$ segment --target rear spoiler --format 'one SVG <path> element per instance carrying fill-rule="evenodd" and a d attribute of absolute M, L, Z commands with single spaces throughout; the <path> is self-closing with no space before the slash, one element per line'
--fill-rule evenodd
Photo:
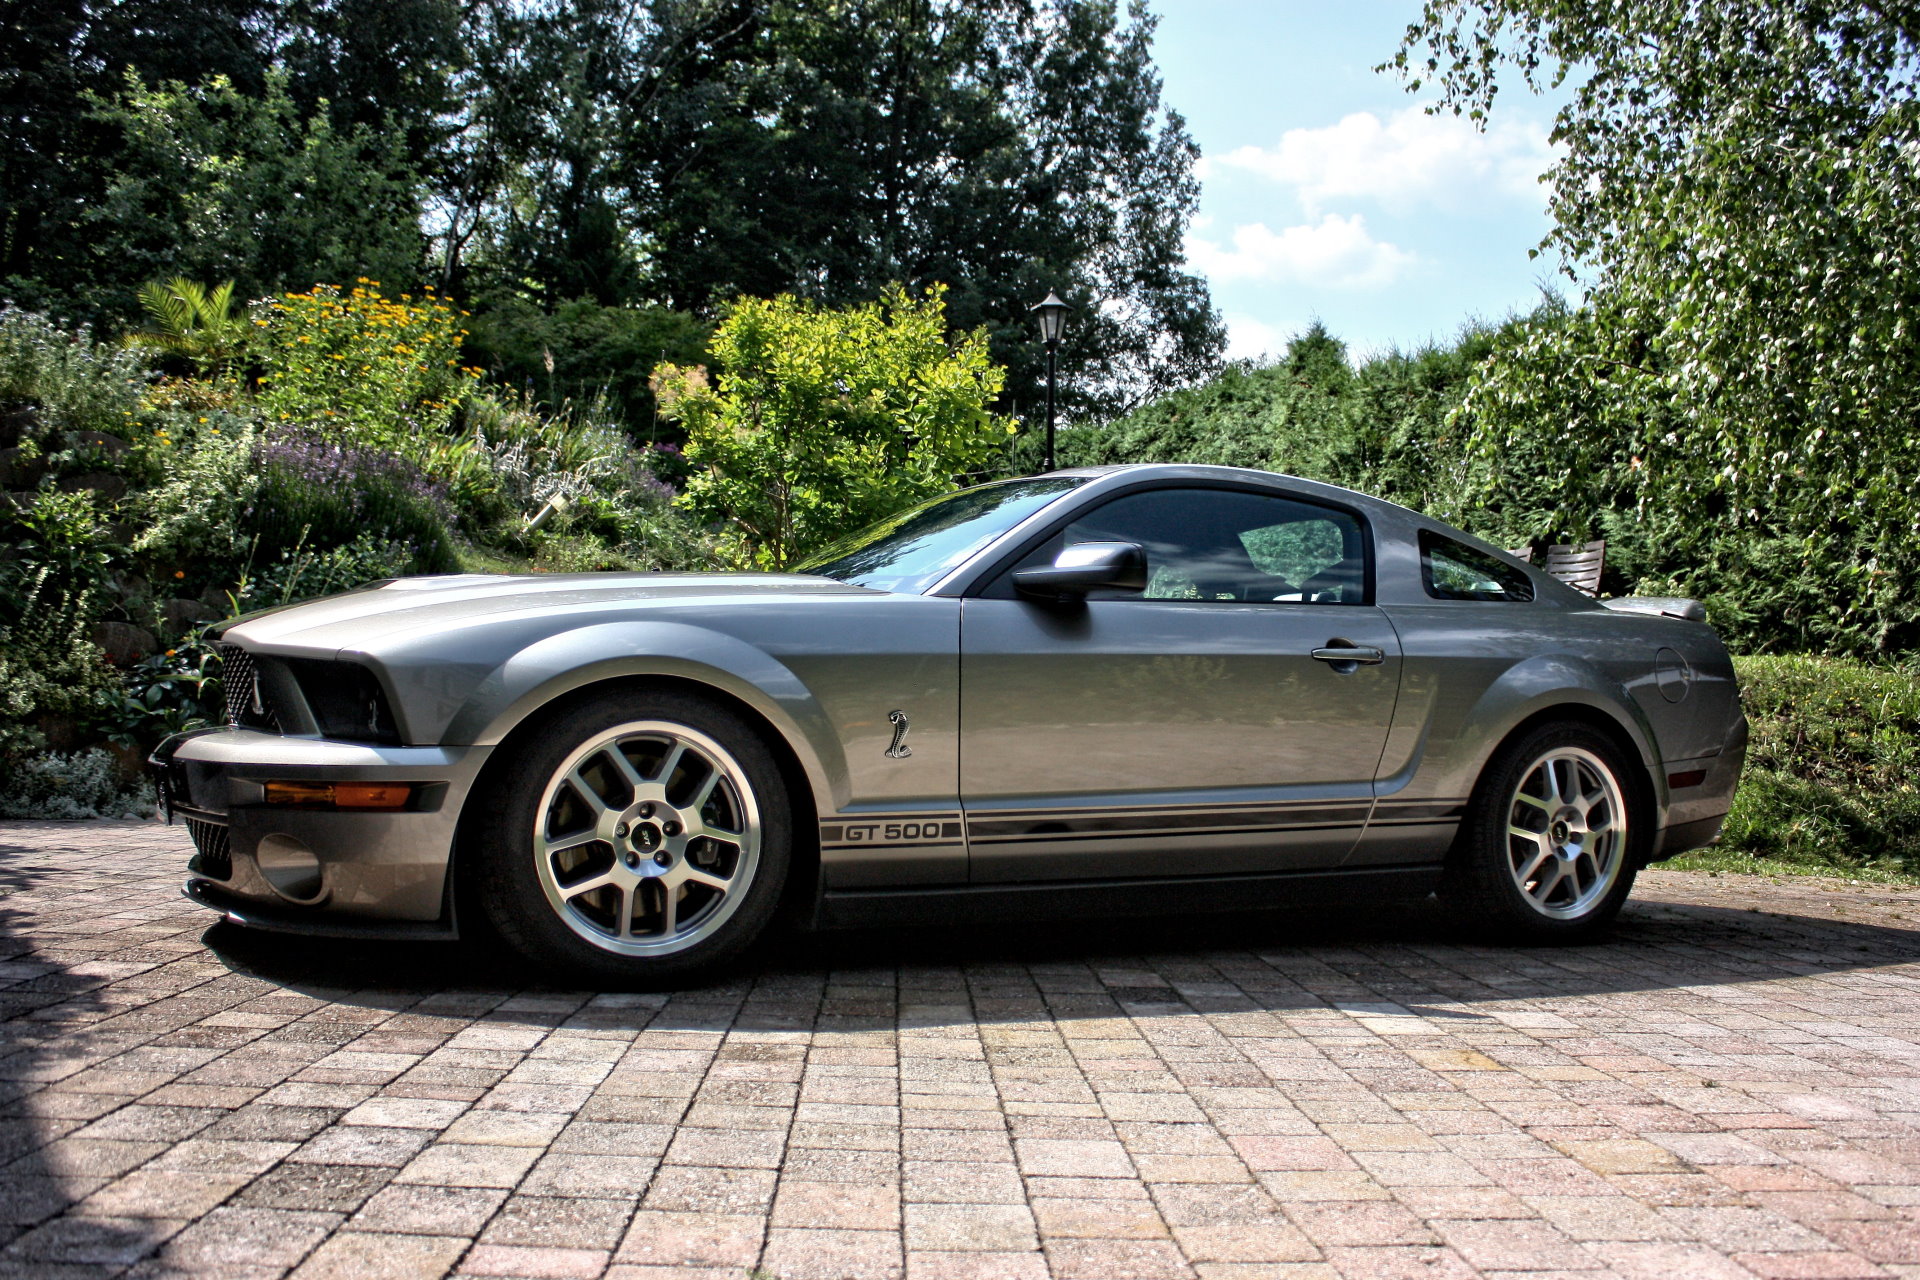
<path fill-rule="evenodd" d="M 1665 616 L 1690 621 L 1704 622 L 1707 616 L 1705 607 L 1700 601 L 1689 598 L 1667 597 L 1645 597 L 1629 596 L 1612 598 L 1600 602 L 1607 608 L 1623 612 Z"/>

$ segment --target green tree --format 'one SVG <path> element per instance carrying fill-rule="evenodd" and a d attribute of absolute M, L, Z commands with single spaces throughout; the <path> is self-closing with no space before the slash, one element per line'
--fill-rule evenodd
<path fill-rule="evenodd" d="M 1706 7 L 1677 0 L 1429 0 L 1394 62 L 1416 87 L 1437 87 L 1443 106 L 1484 121 L 1504 76 L 1572 89 L 1553 131 L 1560 155 L 1550 175 L 1554 226 L 1543 247 L 1589 284 L 1586 306 L 1503 341 L 1467 403 L 1487 456 L 1555 458 L 1562 473 L 1559 525 L 1630 522 L 1667 540 L 1663 569 L 1681 588 L 1722 599 L 1725 616 L 1753 643 L 1868 652 L 1920 645 L 1920 545 L 1912 535 L 1920 514 L 1911 480 L 1920 463 L 1920 218 L 1920 10 L 1868 0 L 1736 0 Z"/>
<path fill-rule="evenodd" d="M 455 141 L 461 185 L 433 206 L 449 286 L 484 298 L 511 291 L 551 306 L 583 296 L 608 305 L 644 300 L 703 315 L 735 296 L 789 293 L 831 306 L 857 304 L 896 280 L 916 289 L 944 281 L 954 324 L 986 329 L 995 359 L 1009 368 L 1006 407 L 1024 414 L 1036 404 L 1044 368 L 1026 308 L 1054 287 L 1080 308 L 1061 353 L 1068 414 L 1112 412 L 1214 368 L 1224 339 L 1203 282 L 1185 269 L 1181 236 L 1197 205 L 1196 151 L 1179 116 L 1163 105 L 1151 55 L 1153 20 L 1140 3 L 1124 11 L 1112 0 L 853 0 L 826 6 L 774 0 L 570 0 L 545 9 L 499 15 L 475 46 L 466 125 Z"/>
<path fill-rule="evenodd" d="M 409 169 L 437 174 L 452 110 L 450 78 L 466 61 L 461 37 L 463 16 L 473 25 L 511 0 L 81 0 L 40 0 L 4 5 L 0 43 L 0 292 L 31 305 L 47 305 L 64 314 L 123 321 L 133 316 L 132 283 L 116 278 L 108 291 L 94 287 L 102 263 L 90 249 L 95 230 L 83 215 L 102 202 L 124 139 L 118 124 L 89 116 L 91 99 L 119 97 L 130 69 L 147 85 L 202 85 L 224 75 L 239 94 L 256 99 L 267 92 L 270 71 L 287 72 L 286 90 L 302 118 L 321 110 L 343 135 L 362 125 L 376 135 L 396 134 Z"/>
<path fill-rule="evenodd" d="M 1351 366 L 1345 345 L 1317 322 L 1291 341 L 1283 358 L 1262 367 L 1238 361 L 1207 382 L 1162 396 L 1109 423 L 1072 428 L 1064 437 L 1061 455 L 1072 464 L 1188 462 L 1270 469 L 1362 490 L 1446 518 L 1458 516 L 1465 494 L 1465 432 L 1452 420 L 1475 368 L 1485 359 L 1499 332 L 1482 326 L 1467 327 L 1455 342 L 1408 353 L 1388 352 Z"/>
<path fill-rule="evenodd" d="M 989 359 L 984 334 L 948 338 L 943 290 L 936 287 L 917 297 L 895 285 L 880 301 L 846 309 L 829 309 L 792 297 L 738 300 L 715 334 L 711 348 L 723 371 L 711 386 L 702 370 L 664 365 L 657 378 L 663 412 L 684 423 L 695 472 L 681 501 L 695 516 L 721 524 L 723 549 L 741 566 L 781 570 L 814 549 L 922 499 L 942 493 L 1001 449 L 1014 426 L 985 408 L 1000 391 L 1003 374 Z"/>
<path fill-rule="evenodd" d="M 222 76 L 192 87 L 177 82 L 151 87 L 131 73 L 120 97 L 98 104 L 96 117 L 117 127 L 123 137 L 102 200 L 84 214 L 95 288 L 132 295 L 139 282 L 165 275 L 232 279 L 244 297 L 367 276 L 401 287 L 418 277 L 423 253 L 414 186 L 398 135 L 358 126 L 343 132 L 321 111 L 303 115 L 287 91 L 284 73 L 273 72 L 261 97 L 246 94 Z"/>

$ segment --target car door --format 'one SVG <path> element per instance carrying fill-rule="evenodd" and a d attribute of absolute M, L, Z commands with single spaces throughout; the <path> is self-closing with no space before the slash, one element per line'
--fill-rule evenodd
<path fill-rule="evenodd" d="M 1069 518 L 962 605 L 961 786 L 968 827 L 970 878 L 977 882 L 1220 874 L 1335 866 L 1351 850 L 1370 813 L 1374 782 L 1396 698 L 1401 656 L 1393 626 L 1371 602 L 1369 534 L 1360 513 L 1263 489 L 1166 484 L 1121 494 Z M 1012 588 L 1013 571 L 1051 562 L 1062 546 L 1095 541 L 1134 542 L 1147 552 L 1149 577 L 1142 592 L 1096 591 L 1080 603 L 1024 599 Z"/>

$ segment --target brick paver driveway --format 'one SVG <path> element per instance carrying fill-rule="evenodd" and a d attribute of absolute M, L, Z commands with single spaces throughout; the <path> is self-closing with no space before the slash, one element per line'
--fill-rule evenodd
<path fill-rule="evenodd" d="M 0 825 L 0 990 L 3 994 L 0 1275 L 297 1276 L 998 1277 L 1644 1276 L 1648 1278 L 1920 1275 L 1920 894 L 1652 873 L 1609 945 L 1555 952 L 1471 947 L 1425 911 L 838 936 L 785 941 L 737 982 L 668 996 L 545 989 L 478 948 L 297 942 L 218 927 L 176 895 L 185 836 L 149 823 Z"/>

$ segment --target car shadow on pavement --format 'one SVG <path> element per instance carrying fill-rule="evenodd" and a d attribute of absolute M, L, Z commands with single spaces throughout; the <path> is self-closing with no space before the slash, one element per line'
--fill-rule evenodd
<path fill-rule="evenodd" d="M 149 1154 L 108 1124 L 89 1125 L 127 1102 L 121 1084 L 95 1064 L 119 1052 L 122 1033 L 104 1025 L 119 1011 L 100 996 L 115 975 L 39 956 L 33 935 L 49 931 L 46 914 L 19 905 L 56 891 L 77 921 L 115 899 L 115 877 L 108 871 L 13 865 L 7 856 L 26 851 L 0 841 L 0 1251 L 0 1270 L 19 1275 L 65 1274 L 68 1268 L 102 1269 L 131 1263 L 150 1252 L 160 1239 L 150 1223 L 115 1211 L 111 1201 L 89 1203 L 90 1213 L 63 1215 Z"/>
<path fill-rule="evenodd" d="M 902 929 L 779 933 L 732 970 L 705 984 L 657 993 L 632 1009 L 633 1024 L 659 1026 L 658 1016 L 678 1003 L 710 1025 L 715 1005 L 742 1002 L 755 987 L 815 988 L 851 971 L 894 972 L 905 1004 L 914 985 L 953 987 L 961 979 L 977 998 L 951 1006 L 954 1021 L 1018 1017 L 1174 1016 L 1217 1007 L 1300 1009 L 1346 1000 L 1450 1004 L 1573 997 L 1811 976 L 1920 959 L 1920 929 L 1769 911 L 1654 901 L 1632 901 L 1614 928 L 1597 942 L 1575 947 L 1519 948 L 1479 943 L 1430 902 L 1406 905 Z M 373 943 L 264 934 L 222 923 L 206 931 L 204 942 L 228 967 L 316 997 L 375 1007 L 415 1007 L 424 996 L 566 990 L 491 942 Z M 1021 1001 L 994 974 L 1011 968 L 1052 975 Z M 837 1021 L 822 1007 L 823 1027 Z"/>

